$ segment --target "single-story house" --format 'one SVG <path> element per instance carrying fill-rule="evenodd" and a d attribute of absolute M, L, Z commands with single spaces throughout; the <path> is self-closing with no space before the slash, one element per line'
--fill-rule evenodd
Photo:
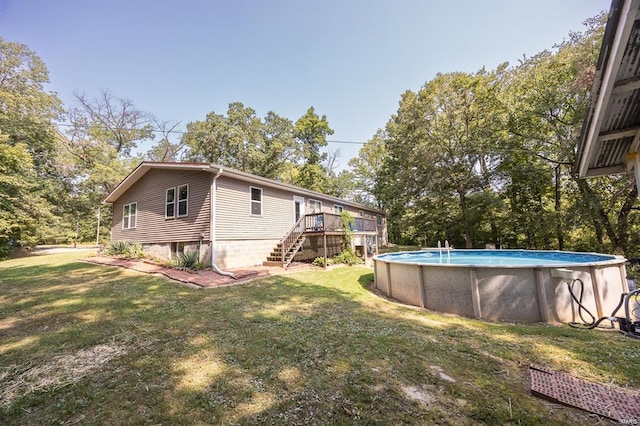
<path fill-rule="evenodd" d="M 160 258 L 172 258 L 187 251 L 198 251 L 201 262 L 217 270 L 258 265 L 267 262 L 287 267 L 292 260 L 307 260 L 319 257 L 329 257 L 340 252 L 345 231 L 341 215 L 345 210 L 355 217 L 351 225 L 352 243 L 365 258 L 387 243 L 386 214 L 382 211 L 328 195 L 218 165 L 205 163 L 141 162 L 103 201 L 113 205 L 112 241 L 123 240 L 142 243 L 145 252 Z"/>

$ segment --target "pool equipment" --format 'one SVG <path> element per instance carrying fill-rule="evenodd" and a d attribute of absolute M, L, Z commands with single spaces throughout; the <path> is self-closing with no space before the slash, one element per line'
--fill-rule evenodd
<path fill-rule="evenodd" d="M 575 278 L 571 283 L 567 282 L 567 285 L 572 298 L 578 306 L 579 316 L 583 323 L 573 322 L 568 323 L 571 327 L 590 330 L 598 328 L 615 329 L 614 323 L 618 323 L 619 331 L 625 335 L 623 336 L 640 339 L 640 289 L 633 290 L 626 293 L 622 293 L 618 304 L 609 316 L 604 316 L 597 319 L 582 302 L 582 298 L 584 293 L 584 283 L 579 278 Z M 616 315 L 622 306 L 624 306 L 624 317 Z M 579 284 L 579 295 L 574 291 L 575 284 Z M 600 324 L 605 321 L 609 321 L 611 325 L 605 326 Z M 589 316 L 591 320 L 586 320 L 583 313 Z"/>

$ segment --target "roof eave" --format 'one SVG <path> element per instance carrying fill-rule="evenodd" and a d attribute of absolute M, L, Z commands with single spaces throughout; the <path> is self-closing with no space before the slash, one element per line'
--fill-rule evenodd
<path fill-rule="evenodd" d="M 609 18 L 606 28 L 595 77 L 591 92 L 591 102 L 581 133 L 581 137 L 577 149 L 576 163 L 574 165 L 574 173 L 581 178 L 597 175 L 589 168 L 595 149 L 602 125 L 615 83 L 615 79 L 634 23 L 638 0 L 613 0 Z"/>

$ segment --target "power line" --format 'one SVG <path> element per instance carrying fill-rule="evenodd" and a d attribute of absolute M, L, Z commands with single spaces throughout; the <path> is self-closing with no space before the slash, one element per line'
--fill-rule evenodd
<path fill-rule="evenodd" d="M 156 128 L 153 128 L 149 130 L 154 133 L 167 134 L 178 134 L 183 135 L 188 132 L 184 130 L 164 130 Z M 331 140 L 326 140 L 327 143 L 346 144 L 361 145 L 365 145 L 367 142 L 357 141 Z M 58 123 L 57 126 L 66 127 L 75 127 L 71 124 L 65 123 Z M 103 130 L 110 130 L 106 127 L 97 127 Z M 121 129 L 128 131 L 135 130 L 137 129 L 132 129 Z"/>

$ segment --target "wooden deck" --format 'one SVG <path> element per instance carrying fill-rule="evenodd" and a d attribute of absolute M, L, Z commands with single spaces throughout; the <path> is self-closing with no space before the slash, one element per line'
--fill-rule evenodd
<path fill-rule="evenodd" d="M 349 229 L 345 229 L 341 215 L 328 213 L 313 213 L 301 217 L 275 248 L 268 257 L 264 265 L 274 265 L 279 264 L 285 268 L 292 262 L 294 257 L 302 247 L 306 239 L 310 237 L 323 237 L 323 253 L 318 253 L 318 257 L 324 257 L 326 265 L 327 252 L 326 248 L 327 244 L 326 240 L 328 236 L 344 236 L 348 232 L 352 233 L 354 237 L 371 236 L 376 236 L 376 249 L 379 232 L 376 220 L 361 217 L 355 218 Z M 365 247 L 365 256 L 367 250 Z"/>

